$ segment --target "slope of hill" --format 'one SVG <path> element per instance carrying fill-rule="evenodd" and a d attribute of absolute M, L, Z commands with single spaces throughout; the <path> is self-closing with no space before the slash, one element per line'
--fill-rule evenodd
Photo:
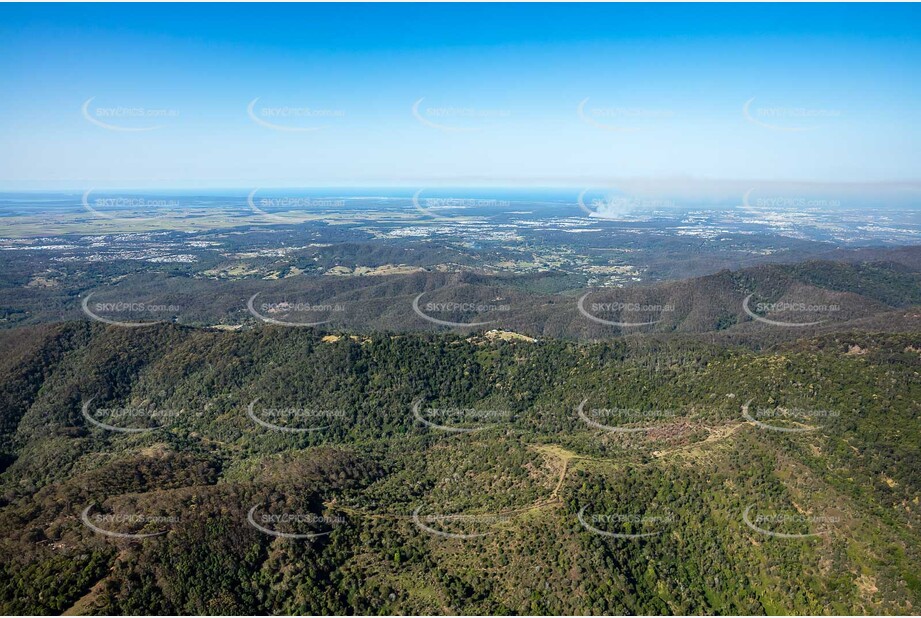
<path fill-rule="evenodd" d="M 692 336 L 639 336 L 597 343 L 504 341 L 457 334 L 370 334 L 334 338 L 313 329 L 262 327 L 232 333 L 164 324 L 134 330 L 82 322 L 10 330 L 0 334 L 0 391 L 5 469 L 2 474 L 0 608 L 7 612 L 184 613 L 915 613 L 920 602 L 919 555 L 921 340 L 918 335 L 845 331 L 789 342 L 760 351 L 711 343 Z"/>
<path fill-rule="evenodd" d="M 71 310 L 47 315 L 85 320 L 91 310 L 96 319 L 121 322 L 172 321 L 193 326 L 220 325 L 248 328 L 265 322 L 295 325 L 314 324 L 331 331 L 439 331 L 478 332 L 498 328 L 533 336 L 593 340 L 640 333 L 713 333 L 762 341 L 793 339 L 848 328 L 901 332 L 918 329 L 917 307 L 921 305 L 921 271 L 906 260 L 874 262 L 811 262 L 789 265 L 768 265 L 649 286 L 591 289 L 579 288 L 569 275 L 549 273 L 521 276 L 497 276 L 468 271 L 456 272 L 420 271 L 406 274 L 351 277 L 301 276 L 278 280 L 213 281 L 184 277 L 129 277 L 58 301 L 51 306 L 69 305 Z"/>

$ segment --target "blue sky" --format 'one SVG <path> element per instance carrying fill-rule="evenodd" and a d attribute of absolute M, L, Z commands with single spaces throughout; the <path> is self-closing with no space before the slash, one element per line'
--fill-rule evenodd
<path fill-rule="evenodd" d="M 916 5 L 724 5 L 444 5 L 175 5 L 4 5 L 0 6 L 0 140 L 0 188 L 360 186 L 470 185 L 581 186 L 621 178 L 647 178 L 666 183 L 690 179 L 839 182 L 918 181 L 920 158 L 921 9 Z"/>

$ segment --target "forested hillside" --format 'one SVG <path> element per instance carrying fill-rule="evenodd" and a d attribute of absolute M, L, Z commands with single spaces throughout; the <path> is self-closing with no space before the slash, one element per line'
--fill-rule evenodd
<path fill-rule="evenodd" d="M 401 273 L 396 268 L 362 276 L 309 275 L 309 264 L 298 262 L 298 275 L 281 278 L 254 273 L 230 279 L 188 271 L 188 265 L 168 265 L 155 272 L 126 271 L 98 266 L 72 274 L 54 286 L 0 287 L 0 328 L 81 319 L 121 322 L 166 322 L 198 327 L 250 328 L 267 323 L 316 324 L 325 330 L 364 334 L 382 331 L 442 332 L 452 327 L 482 324 L 531 336 L 588 341 L 635 334 L 710 333 L 721 342 L 773 343 L 847 330 L 871 332 L 917 332 L 921 327 L 921 248 L 907 248 L 833 254 L 840 259 L 786 264 L 768 264 L 731 271 L 723 270 L 696 278 L 626 286 L 591 287 L 584 278 L 560 271 L 520 274 L 496 274 L 475 266 L 455 265 L 446 270 L 425 263 Z M 349 245 L 350 252 L 369 259 L 381 251 Z M 763 320 L 785 323 L 784 329 Z M 145 308 L 126 312 L 125 306 Z"/>
<path fill-rule="evenodd" d="M 132 330 L 82 321 L 7 330 L 0 337 L 0 447 L 2 466 L 0 609 L 10 613 L 594 613 L 916 613 L 921 601 L 921 518 L 921 336 L 843 331 L 755 349 L 686 336 L 637 336 L 595 343 L 496 339 L 479 334 L 334 333 L 269 326 L 233 332 L 161 324 Z"/>

